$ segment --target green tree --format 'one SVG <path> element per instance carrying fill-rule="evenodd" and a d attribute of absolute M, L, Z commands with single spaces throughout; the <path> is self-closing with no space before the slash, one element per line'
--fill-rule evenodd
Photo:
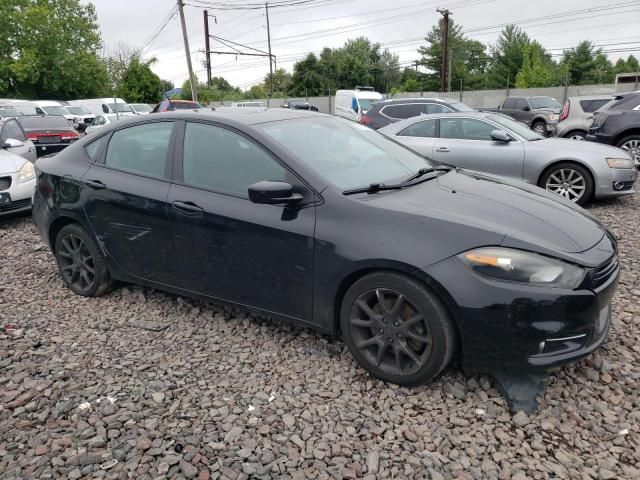
<path fill-rule="evenodd" d="M 462 79 L 463 88 L 474 88 L 481 82 L 487 65 L 487 59 L 484 45 L 479 41 L 467 39 L 462 32 L 462 27 L 449 20 L 448 40 L 451 69 L 450 73 L 452 89 L 458 89 Z M 418 52 L 421 56 L 420 63 L 432 72 L 426 75 L 424 88 L 428 90 L 438 90 L 440 86 L 442 60 L 444 52 L 443 43 L 444 23 L 442 18 L 431 30 L 425 38 L 427 45 L 418 48 Z"/>
<path fill-rule="evenodd" d="M 161 90 L 163 93 L 171 90 L 175 88 L 175 86 L 173 82 L 168 80 L 162 79 L 161 80 Z"/>
<path fill-rule="evenodd" d="M 14 0 L 0 2 L 0 28 L 2 39 L 0 43 L 0 95 L 39 99 L 45 98 L 70 99 L 108 94 L 109 86 L 106 68 L 97 55 L 101 43 L 94 6 L 90 4 L 82 5 L 79 0 Z"/>
<path fill-rule="evenodd" d="M 117 95 L 129 102 L 156 103 L 160 101 L 163 93 L 161 79 L 151 70 L 150 66 L 157 61 L 154 57 L 147 61 L 143 61 L 136 55 L 129 63 L 128 67 L 124 72 L 116 89 Z"/>
<path fill-rule="evenodd" d="M 578 85 L 585 84 L 593 84 L 602 81 L 611 81 L 613 78 L 613 67 L 609 61 L 602 53 L 601 49 L 596 49 L 592 42 L 588 41 L 582 41 L 575 47 L 564 51 L 562 63 L 565 64 L 568 70 L 570 83 Z"/>
<path fill-rule="evenodd" d="M 252 86 L 246 93 L 245 96 L 249 99 L 262 99 L 267 98 L 267 93 L 264 87 L 264 85 L 260 84 Z"/>
<path fill-rule="evenodd" d="M 523 60 L 523 48 L 531 43 L 529 36 L 517 26 L 511 24 L 504 27 L 496 43 L 491 49 L 492 62 L 486 80 L 486 86 L 489 88 L 505 88 L 507 84 L 515 85 L 516 77 L 522 66 Z"/>
<path fill-rule="evenodd" d="M 291 84 L 292 80 L 292 75 L 284 69 L 276 69 L 273 73 L 273 87 L 274 97 L 285 97 L 288 90 Z M 269 91 L 271 87 L 271 73 L 268 73 L 265 77 L 263 86 L 264 84 L 265 91 Z"/>
<path fill-rule="evenodd" d="M 547 87 L 552 86 L 558 83 L 555 64 L 553 64 L 541 45 L 536 40 L 523 47 L 522 55 L 523 59 L 521 68 L 516 77 L 515 87 L 520 88 Z"/>

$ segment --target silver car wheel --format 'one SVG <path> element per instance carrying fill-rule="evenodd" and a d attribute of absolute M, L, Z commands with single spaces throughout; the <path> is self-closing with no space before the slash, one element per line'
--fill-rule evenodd
<path fill-rule="evenodd" d="M 630 154 L 634 160 L 635 166 L 638 167 L 640 166 L 640 140 L 633 139 L 626 142 L 619 147 L 625 150 Z"/>
<path fill-rule="evenodd" d="M 586 187 L 586 181 L 582 174 L 575 170 L 571 169 L 560 169 L 553 172 L 548 178 L 545 186 L 547 191 L 560 195 L 576 203 L 584 194 Z"/>
<path fill-rule="evenodd" d="M 571 138 L 569 139 L 584 141 L 585 139 L 583 135 L 581 134 L 574 134 L 568 137 Z"/>
<path fill-rule="evenodd" d="M 546 136 L 546 128 L 545 124 L 541 123 L 538 123 L 534 126 L 533 131 L 536 133 L 542 136 Z"/>

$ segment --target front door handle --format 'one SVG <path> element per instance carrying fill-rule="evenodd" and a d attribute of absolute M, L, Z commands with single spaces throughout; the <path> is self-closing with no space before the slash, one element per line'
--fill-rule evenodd
<path fill-rule="evenodd" d="M 446 153 L 450 151 L 447 147 L 440 147 L 435 151 L 439 152 L 443 152 Z"/>
<path fill-rule="evenodd" d="M 106 188 L 106 185 L 102 182 L 98 180 L 86 180 L 85 183 L 92 188 L 97 190 Z"/>
<path fill-rule="evenodd" d="M 204 209 L 192 202 L 174 201 L 172 204 L 173 208 L 183 213 L 191 215 L 204 213 Z"/>

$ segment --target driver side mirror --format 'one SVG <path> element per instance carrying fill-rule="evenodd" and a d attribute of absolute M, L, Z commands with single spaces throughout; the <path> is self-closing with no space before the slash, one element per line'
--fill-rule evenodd
<path fill-rule="evenodd" d="M 530 111 L 531 109 L 532 108 L 528 105 L 524 105 L 526 106 L 522 107 L 522 110 L 525 111 Z"/>
<path fill-rule="evenodd" d="M 493 141 L 507 143 L 511 141 L 511 138 L 506 132 L 502 130 L 497 129 L 492 131 L 491 130 L 490 136 Z"/>
<path fill-rule="evenodd" d="M 24 146 L 24 142 L 15 139 L 9 138 L 0 146 L 4 149 L 22 147 Z"/>
<path fill-rule="evenodd" d="M 277 181 L 260 181 L 249 186 L 248 189 L 249 198 L 251 202 L 259 204 L 292 204 L 300 201 L 304 198 L 301 194 L 293 192 L 293 187 L 289 183 Z"/>

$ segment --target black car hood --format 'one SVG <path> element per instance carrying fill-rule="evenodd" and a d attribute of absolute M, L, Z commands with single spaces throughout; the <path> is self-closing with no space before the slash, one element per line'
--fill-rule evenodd
<path fill-rule="evenodd" d="M 536 187 L 520 182 L 510 182 L 474 172 L 462 171 L 452 171 L 434 180 L 384 195 L 374 202 L 380 207 L 396 209 L 408 213 L 424 215 L 441 220 L 469 226 L 502 235 L 502 245 L 514 248 L 523 248 L 549 254 L 576 254 L 591 249 L 603 239 L 606 230 L 595 218 L 570 202 Z M 577 260 L 579 256 L 568 255 Z"/>

